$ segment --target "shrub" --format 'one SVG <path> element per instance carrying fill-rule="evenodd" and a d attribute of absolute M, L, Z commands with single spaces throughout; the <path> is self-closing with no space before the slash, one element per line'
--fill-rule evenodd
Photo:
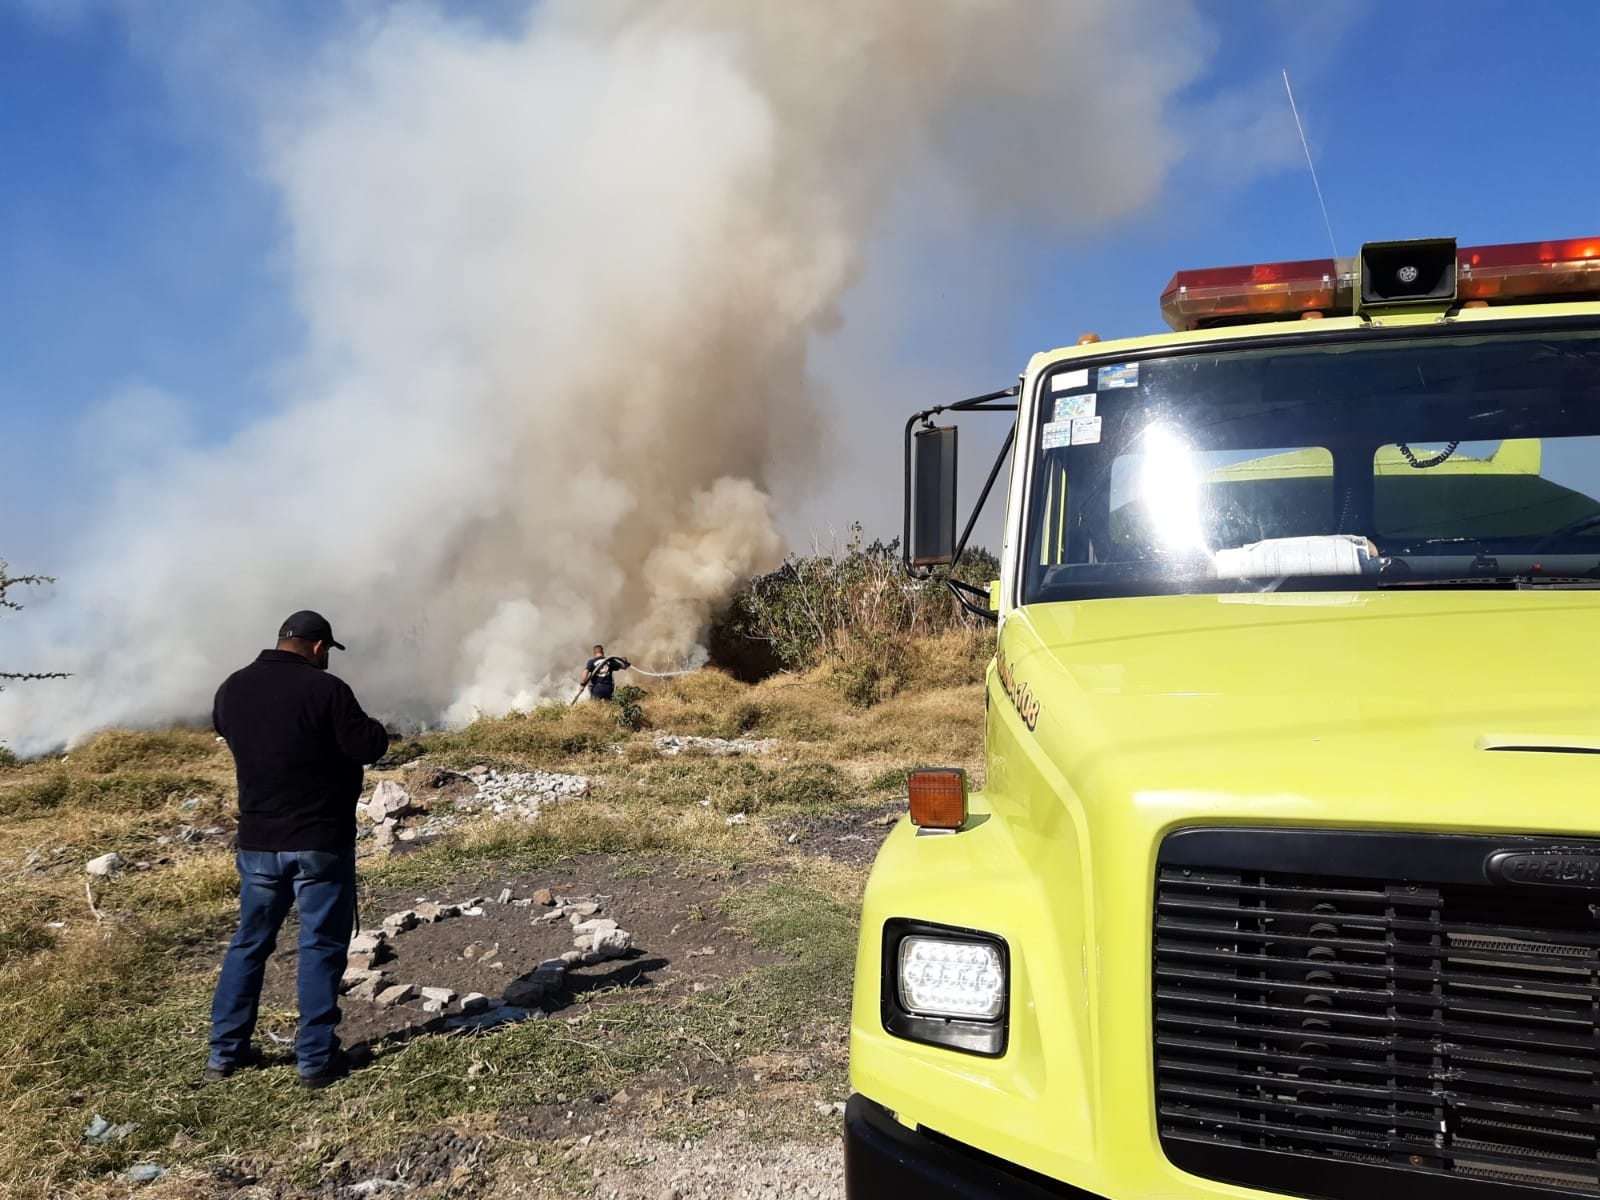
<path fill-rule="evenodd" d="M 646 694 L 642 688 L 634 685 L 625 685 L 615 692 L 613 702 L 616 708 L 616 720 L 620 728 L 627 731 L 636 731 L 648 728 L 650 723 L 641 706 L 641 701 Z"/>
<path fill-rule="evenodd" d="M 830 681 L 840 692 L 847 703 L 858 708 L 869 708 L 884 698 L 884 669 L 874 656 L 857 654 L 850 657 L 830 676 Z"/>
<path fill-rule="evenodd" d="M 858 523 L 846 544 L 809 556 L 792 556 L 776 571 L 753 582 L 735 598 L 731 623 L 747 637 L 765 641 L 786 669 L 805 670 L 833 661 L 844 666 L 837 676 L 839 686 L 851 704 L 866 708 L 893 693 L 905 667 L 909 644 L 948 631 L 980 627 L 985 623 L 958 605 L 940 579 L 918 580 L 905 576 L 897 540 L 865 542 Z M 997 560 L 986 550 L 970 550 L 954 574 L 967 582 L 985 582 L 999 570 Z"/>
<path fill-rule="evenodd" d="M 731 702 L 716 721 L 716 735 L 725 738 L 736 738 L 759 729 L 767 719 L 766 709 L 758 702 L 747 700 Z"/>

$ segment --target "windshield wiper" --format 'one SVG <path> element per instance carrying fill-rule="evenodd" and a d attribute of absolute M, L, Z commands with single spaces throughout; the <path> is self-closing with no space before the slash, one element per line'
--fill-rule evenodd
<path fill-rule="evenodd" d="M 1506 590 L 1588 590 L 1600 588 L 1600 579 L 1569 576 L 1536 576 L 1523 574 L 1487 575 L 1471 576 L 1407 577 L 1379 577 L 1375 585 L 1381 588 L 1459 588 L 1496 588 Z"/>
<path fill-rule="evenodd" d="M 1559 527 L 1532 545 L 1532 551 L 1537 552 L 1565 538 L 1577 535 L 1600 526 L 1600 513 L 1592 513 L 1584 517 L 1577 519 Z"/>

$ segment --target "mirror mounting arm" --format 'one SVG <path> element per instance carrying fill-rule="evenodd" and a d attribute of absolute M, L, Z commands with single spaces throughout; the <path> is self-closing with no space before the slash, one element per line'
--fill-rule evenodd
<path fill-rule="evenodd" d="M 933 417 L 944 412 L 1017 412 L 1020 384 L 1007 388 L 921 411 L 913 415 L 906 424 L 904 437 L 905 471 L 904 524 L 902 543 L 903 564 L 908 576 L 922 580 L 934 578 L 935 574 L 931 567 L 913 564 L 911 543 L 913 503 L 913 441 L 919 421 L 925 431 L 934 429 Z M 950 576 L 962 554 L 1014 442 L 1015 428 L 1014 423 L 1002 445 L 968 520 L 957 541 L 943 581 L 961 605 L 970 612 L 994 621 L 997 617 L 987 606 L 987 592 Z M 968 595 L 983 598 L 986 606 L 980 608 L 969 599 Z"/>

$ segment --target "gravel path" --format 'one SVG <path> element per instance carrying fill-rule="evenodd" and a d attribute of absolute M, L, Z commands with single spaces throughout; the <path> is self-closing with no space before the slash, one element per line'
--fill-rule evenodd
<path fill-rule="evenodd" d="M 620 1148 L 615 1141 L 607 1148 L 607 1160 L 588 1162 L 593 1172 L 593 1196 L 598 1200 L 780 1200 L 841 1200 L 845 1196 L 841 1139 L 822 1144 L 788 1142 L 753 1145 L 736 1132 L 718 1132 L 704 1138 L 680 1143 L 644 1141 L 629 1149 L 621 1162 L 608 1156 Z"/>

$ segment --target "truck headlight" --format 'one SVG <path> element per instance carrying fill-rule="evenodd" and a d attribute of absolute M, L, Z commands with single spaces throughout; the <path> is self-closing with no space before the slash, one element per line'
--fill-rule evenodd
<path fill-rule="evenodd" d="M 898 1036 L 989 1056 L 1004 1054 L 1007 1037 L 1007 1010 L 1009 991 L 1009 956 L 1005 940 L 985 932 L 896 918 L 885 923 L 881 1001 L 884 1028 Z"/>
<path fill-rule="evenodd" d="M 1002 1012 L 1006 992 L 1004 963 L 998 947 L 993 943 L 924 936 L 907 936 L 901 940 L 899 955 L 899 984 L 902 1007 L 916 1015 L 992 1020 Z"/>

